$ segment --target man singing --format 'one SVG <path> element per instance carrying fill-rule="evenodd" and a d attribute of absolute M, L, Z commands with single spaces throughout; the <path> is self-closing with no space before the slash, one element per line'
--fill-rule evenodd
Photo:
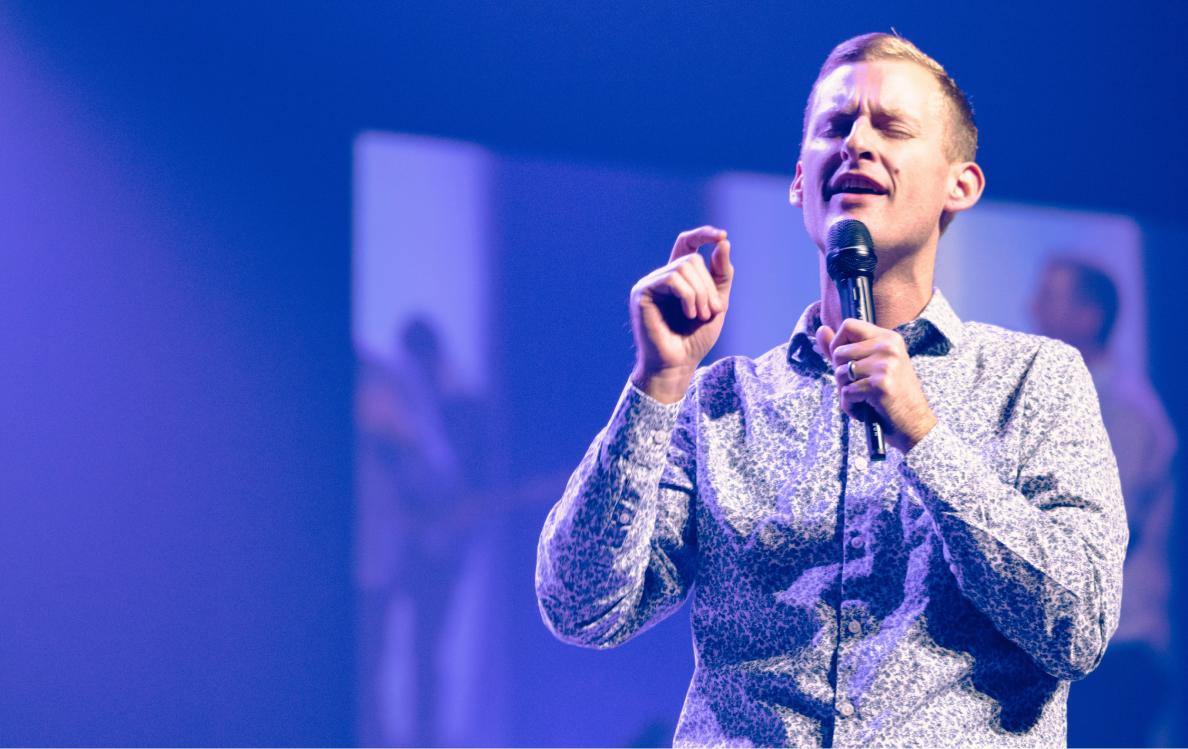
<path fill-rule="evenodd" d="M 755 360 L 735 356 L 697 369 L 721 331 L 734 271 L 725 232 L 707 226 L 679 236 L 668 264 L 639 281 L 629 303 L 638 359 L 607 428 L 597 436 L 545 524 L 538 551 L 536 590 L 545 622 L 559 638 L 586 647 L 620 644 L 676 610 L 691 591 L 696 667 L 674 741 L 680 746 L 1052 746 L 1065 744 L 1068 684 L 1096 667 L 1117 621 L 1127 531 L 1117 472 L 1088 371 L 1075 349 L 1057 341 L 959 320 L 932 282 L 938 238 L 955 215 L 977 203 L 985 183 L 975 157 L 977 132 L 967 100 L 941 66 L 900 37 L 874 33 L 845 41 L 830 53 L 808 98 L 802 146 L 790 197 L 821 253 L 821 301 L 806 309 L 787 342 Z M 825 271 L 826 238 L 831 225 L 846 217 L 866 223 L 879 253 L 873 293 L 878 326 L 842 317 L 838 294 Z M 884 462 L 869 462 L 864 427 L 854 416 L 860 403 L 878 413 L 891 448 Z M 695 249 L 715 244 L 708 266 Z"/>

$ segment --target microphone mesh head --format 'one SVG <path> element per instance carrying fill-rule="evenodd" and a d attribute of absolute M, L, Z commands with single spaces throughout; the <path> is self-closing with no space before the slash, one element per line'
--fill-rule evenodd
<path fill-rule="evenodd" d="M 877 264 L 877 259 L 874 255 L 863 252 L 854 247 L 833 253 L 826 257 L 828 274 L 835 283 L 841 279 L 852 278 L 863 276 L 872 277 Z"/>
<path fill-rule="evenodd" d="M 873 254 L 874 245 L 867 227 L 861 221 L 850 219 L 845 219 L 834 224 L 830 229 L 827 242 L 828 250 L 831 253 L 845 248 L 859 246 L 864 247 Z"/>
<path fill-rule="evenodd" d="M 828 239 L 827 270 L 831 279 L 836 282 L 841 279 L 862 276 L 873 277 L 877 262 L 872 239 L 866 226 L 860 221 L 848 219 L 835 223 L 829 231 Z"/>

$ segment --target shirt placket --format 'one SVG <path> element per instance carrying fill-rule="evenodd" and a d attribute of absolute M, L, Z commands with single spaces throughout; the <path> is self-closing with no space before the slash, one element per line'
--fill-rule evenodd
<path fill-rule="evenodd" d="M 836 689 L 834 706 L 835 714 L 834 745 L 851 745 L 857 741 L 864 719 L 860 701 L 850 694 L 849 686 L 854 670 L 854 654 L 873 626 L 866 602 L 851 598 L 849 591 L 854 569 L 871 551 L 862 519 L 866 509 L 863 497 L 869 488 L 869 475 L 872 470 L 862 422 L 847 418 L 848 439 L 842 474 L 842 489 L 840 498 L 842 529 L 840 536 L 842 567 L 839 588 Z"/>

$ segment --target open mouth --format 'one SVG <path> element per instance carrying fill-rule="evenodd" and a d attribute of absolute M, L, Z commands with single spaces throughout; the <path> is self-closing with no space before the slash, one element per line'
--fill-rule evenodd
<path fill-rule="evenodd" d="M 827 203 L 834 195 L 841 194 L 866 195 L 884 195 L 888 192 L 870 178 L 860 175 L 851 174 L 836 178 L 825 186 L 824 198 Z"/>

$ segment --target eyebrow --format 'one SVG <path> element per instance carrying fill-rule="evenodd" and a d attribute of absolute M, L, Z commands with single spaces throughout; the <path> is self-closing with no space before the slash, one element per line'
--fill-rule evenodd
<path fill-rule="evenodd" d="M 918 119 L 908 114 L 903 110 L 892 108 L 884 108 L 879 110 L 879 113 L 888 118 L 901 120 L 912 123 L 916 123 Z"/>
<path fill-rule="evenodd" d="M 919 127 L 922 123 L 919 119 L 898 108 L 885 108 L 881 107 L 873 112 L 874 118 L 897 120 Z M 846 103 L 842 108 L 827 112 L 822 116 L 823 121 L 830 122 L 840 118 L 854 117 L 857 111 L 857 105 L 852 101 Z"/>

